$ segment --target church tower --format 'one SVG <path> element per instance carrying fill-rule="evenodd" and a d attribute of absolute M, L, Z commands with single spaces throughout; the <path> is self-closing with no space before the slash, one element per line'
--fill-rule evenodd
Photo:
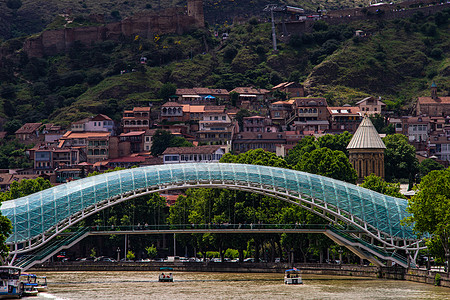
<path fill-rule="evenodd" d="M 437 95 L 437 86 L 434 81 L 431 86 L 431 98 L 435 100 L 438 98 Z"/>
<path fill-rule="evenodd" d="M 386 147 L 372 123 L 369 117 L 365 116 L 347 147 L 349 154 L 349 160 L 353 167 L 357 171 L 358 177 L 358 182 L 362 182 L 366 176 L 373 174 L 384 179 L 385 174 L 384 167 L 384 151 Z"/>
<path fill-rule="evenodd" d="M 187 3 L 187 8 L 188 16 L 190 16 L 194 17 L 196 26 L 200 28 L 204 28 L 204 17 L 203 4 L 203 0 L 188 0 Z"/>

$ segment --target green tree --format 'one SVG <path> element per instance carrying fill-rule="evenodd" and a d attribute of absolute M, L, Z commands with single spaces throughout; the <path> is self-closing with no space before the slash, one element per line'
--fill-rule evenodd
<path fill-rule="evenodd" d="M 12 226 L 11 222 L 7 217 L 3 216 L 0 213 L 0 260 L 2 261 L 2 265 L 4 265 L 5 260 L 7 257 L 9 253 L 10 248 L 6 245 L 6 241 L 9 236 L 12 232 Z"/>
<path fill-rule="evenodd" d="M 286 157 L 286 161 L 289 165 L 293 166 L 297 165 L 300 161 L 304 153 L 310 152 L 318 148 L 319 148 L 318 144 L 314 136 L 306 136 L 298 142 L 296 146 L 291 150 L 289 151 L 287 156 Z"/>
<path fill-rule="evenodd" d="M 352 183 L 356 183 L 357 177 L 357 173 L 351 165 L 346 155 L 342 151 L 334 150 L 334 151 L 328 148 L 321 148 L 308 152 L 304 153 L 294 169 L 310 173 L 321 175 L 332 178 Z"/>
<path fill-rule="evenodd" d="M 406 219 L 406 223 L 414 226 L 415 232 L 420 236 L 427 233 L 431 235 L 431 240 L 439 241 L 445 253 L 445 259 L 448 263 L 450 256 L 450 189 L 448 188 L 450 183 L 450 168 L 444 170 L 432 171 L 424 177 L 418 187 L 417 193 L 408 201 L 408 210 L 412 215 Z M 447 270 L 450 274 L 450 269 L 447 265 Z"/>
<path fill-rule="evenodd" d="M 231 105 L 236 107 L 238 99 L 240 94 L 234 91 L 233 91 L 229 93 L 231 102 Z"/>
<path fill-rule="evenodd" d="M 350 142 L 351 138 L 352 140 L 353 135 L 346 131 L 341 134 L 333 135 L 329 134 L 319 137 L 317 141 L 320 148 L 324 147 L 328 148 L 332 150 L 338 150 L 344 152 L 348 157 L 348 154 L 347 147 Z"/>
<path fill-rule="evenodd" d="M 133 251 L 129 250 L 128 251 L 126 255 L 127 260 L 134 260 L 135 258 L 135 253 Z"/>
<path fill-rule="evenodd" d="M 164 100 L 168 100 L 170 97 L 171 96 L 175 95 L 176 91 L 177 88 L 175 84 L 171 83 L 165 83 L 161 88 L 158 93 L 159 98 L 163 99 Z"/>
<path fill-rule="evenodd" d="M 277 156 L 274 153 L 265 151 L 261 149 L 257 149 L 253 150 L 250 150 L 244 153 L 239 154 L 235 155 L 228 153 L 221 158 L 220 162 L 225 163 L 232 163 L 249 164 L 270 166 L 284 168 L 288 168 L 286 161 L 282 158 Z"/>
<path fill-rule="evenodd" d="M 444 168 L 445 167 L 434 160 L 429 158 L 428 158 L 424 160 L 419 164 L 419 178 L 421 178 L 425 176 L 430 172 L 434 170 L 443 170 Z"/>
<path fill-rule="evenodd" d="M 385 176 L 387 181 L 391 181 L 402 178 L 409 178 L 411 186 L 418 169 L 418 163 L 414 146 L 410 145 L 406 136 L 399 134 L 395 134 L 386 136 L 383 141 L 386 146 L 385 155 Z"/>
<path fill-rule="evenodd" d="M 157 130 L 154 135 L 151 150 L 152 155 L 157 156 L 161 155 L 168 147 L 192 147 L 192 144 L 182 137 L 178 137 L 173 135 L 168 131 L 164 130 Z"/>
<path fill-rule="evenodd" d="M 372 174 L 364 178 L 364 182 L 360 186 L 383 194 L 395 197 L 402 198 L 406 198 L 405 196 L 400 193 L 400 183 L 390 183 L 379 177 L 374 174 Z"/>
<path fill-rule="evenodd" d="M 145 248 L 146 251 L 148 256 L 152 259 L 154 259 L 157 255 L 157 250 L 153 243 L 152 245 Z"/>
<path fill-rule="evenodd" d="M 49 188 L 52 186 L 49 180 L 44 179 L 41 177 L 34 179 L 24 179 L 19 182 L 16 181 L 11 184 L 9 190 L 5 192 L 0 194 L 0 201 L 3 201 L 15 199 L 29 195 Z"/>
<path fill-rule="evenodd" d="M 235 117 L 238 123 L 239 127 L 239 131 L 243 131 L 243 118 L 251 116 L 251 113 L 246 109 L 241 109 L 240 111 L 236 113 L 236 117 Z"/>
<path fill-rule="evenodd" d="M 19 120 L 14 119 L 9 121 L 4 124 L 4 130 L 10 135 L 14 134 L 16 130 L 17 131 L 22 125 L 22 121 L 21 123 Z"/>

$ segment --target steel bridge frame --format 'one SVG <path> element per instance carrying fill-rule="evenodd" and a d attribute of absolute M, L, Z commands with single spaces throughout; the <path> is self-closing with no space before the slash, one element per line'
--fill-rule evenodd
<path fill-rule="evenodd" d="M 65 230 L 74 225 L 85 218 L 124 201 L 149 194 L 172 190 L 177 190 L 193 188 L 214 188 L 235 190 L 248 192 L 252 192 L 276 198 L 301 207 L 314 213 L 334 224 L 341 222 L 350 225 L 359 230 L 369 239 L 371 244 L 378 243 L 382 249 L 395 252 L 400 251 L 404 251 L 412 261 L 416 260 L 419 250 L 425 248 L 422 244 L 420 239 L 408 238 L 403 238 L 396 236 L 392 236 L 360 218 L 344 210 L 321 199 L 300 192 L 270 184 L 239 180 L 172 180 L 167 183 L 149 186 L 130 191 L 105 199 L 87 207 L 65 218 L 38 235 L 33 237 L 26 241 L 22 241 L 9 243 L 14 256 L 38 249 L 43 246 Z M 362 238 L 361 233 L 357 237 Z"/>

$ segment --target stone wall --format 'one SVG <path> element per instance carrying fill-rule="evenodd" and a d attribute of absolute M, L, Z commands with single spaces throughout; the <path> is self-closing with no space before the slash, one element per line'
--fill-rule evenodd
<path fill-rule="evenodd" d="M 191 272 L 233 272 L 238 273 L 242 272 L 253 273 L 284 273 L 285 270 L 293 267 L 286 263 L 233 263 L 229 262 L 221 263 L 208 262 L 210 263 L 177 262 L 173 263 L 165 262 L 120 262 L 116 263 L 102 262 L 56 262 L 37 265 L 31 269 L 32 272 L 43 271 L 49 272 L 56 271 L 158 271 L 160 267 L 172 267 L 174 271 Z M 436 273 L 441 275 L 440 287 L 450 287 L 450 279 L 446 273 L 419 269 L 406 269 L 399 267 L 384 267 L 380 268 L 373 266 L 349 265 L 309 263 L 298 263 L 294 265 L 301 270 L 301 274 L 311 274 L 324 275 L 381 278 L 395 280 L 405 280 L 434 285 Z"/>
<path fill-rule="evenodd" d="M 73 45 L 77 41 L 88 47 L 93 43 L 108 40 L 117 40 L 123 37 L 133 37 L 137 35 L 147 38 L 151 38 L 156 34 L 160 35 L 173 33 L 180 34 L 186 33 L 190 30 L 204 26 L 204 18 L 201 0 L 191 0 L 195 5 L 195 12 L 190 15 L 182 8 L 171 8 L 155 13 L 138 14 L 121 21 L 100 26 L 83 27 L 73 28 L 66 28 L 58 30 L 49 30 L 42 32 L 39 36 L 30 38 L 25 41 L 23 49 L 27 53 L 29 57 L 40 57 L 67 52 Z"/>

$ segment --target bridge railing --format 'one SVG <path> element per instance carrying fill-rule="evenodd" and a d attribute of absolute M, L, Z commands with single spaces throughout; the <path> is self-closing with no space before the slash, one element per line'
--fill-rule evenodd
<path fill-rule="evenodd" d="M 146 231 L 144 230 L 153 231 L 180 230 L 269 230 L 273 229 L 280 230 L 286 229 L 287 230 L 305 229 L 315 230 L 313 229 L 322 230 L 326 230 L 331 225 L 325 224 L 266 224 L 254 223 L 246 224 L 248 223 L 238 224 L 229 224 L 225 223 L 221 224 L 209 223 L 211 224 L 187 224 L 165 225 L 130 225 L 108 226 L 96 226 L 86 227 L 86 230 L 93 232 L 136 231 Z M 80 229 L 74 228 L 65 232 L 72 232 Z"/>
<path fill-rule="evenodd" d="M 365 246 L 378 254 L 383 257 L 387 257 L 389 256 L 394 258 L 401 262 L 407 264 L 407 260 L 406 258 L 394 252 L 385 251 L 378 247 L 363 240 L 352 236 L 343 230 L 339 229 L 334 226 L 329 226 L 329 229 L 334 232 L 340 235 L 350 241 L 355 243 L 359 243 Z"/>

